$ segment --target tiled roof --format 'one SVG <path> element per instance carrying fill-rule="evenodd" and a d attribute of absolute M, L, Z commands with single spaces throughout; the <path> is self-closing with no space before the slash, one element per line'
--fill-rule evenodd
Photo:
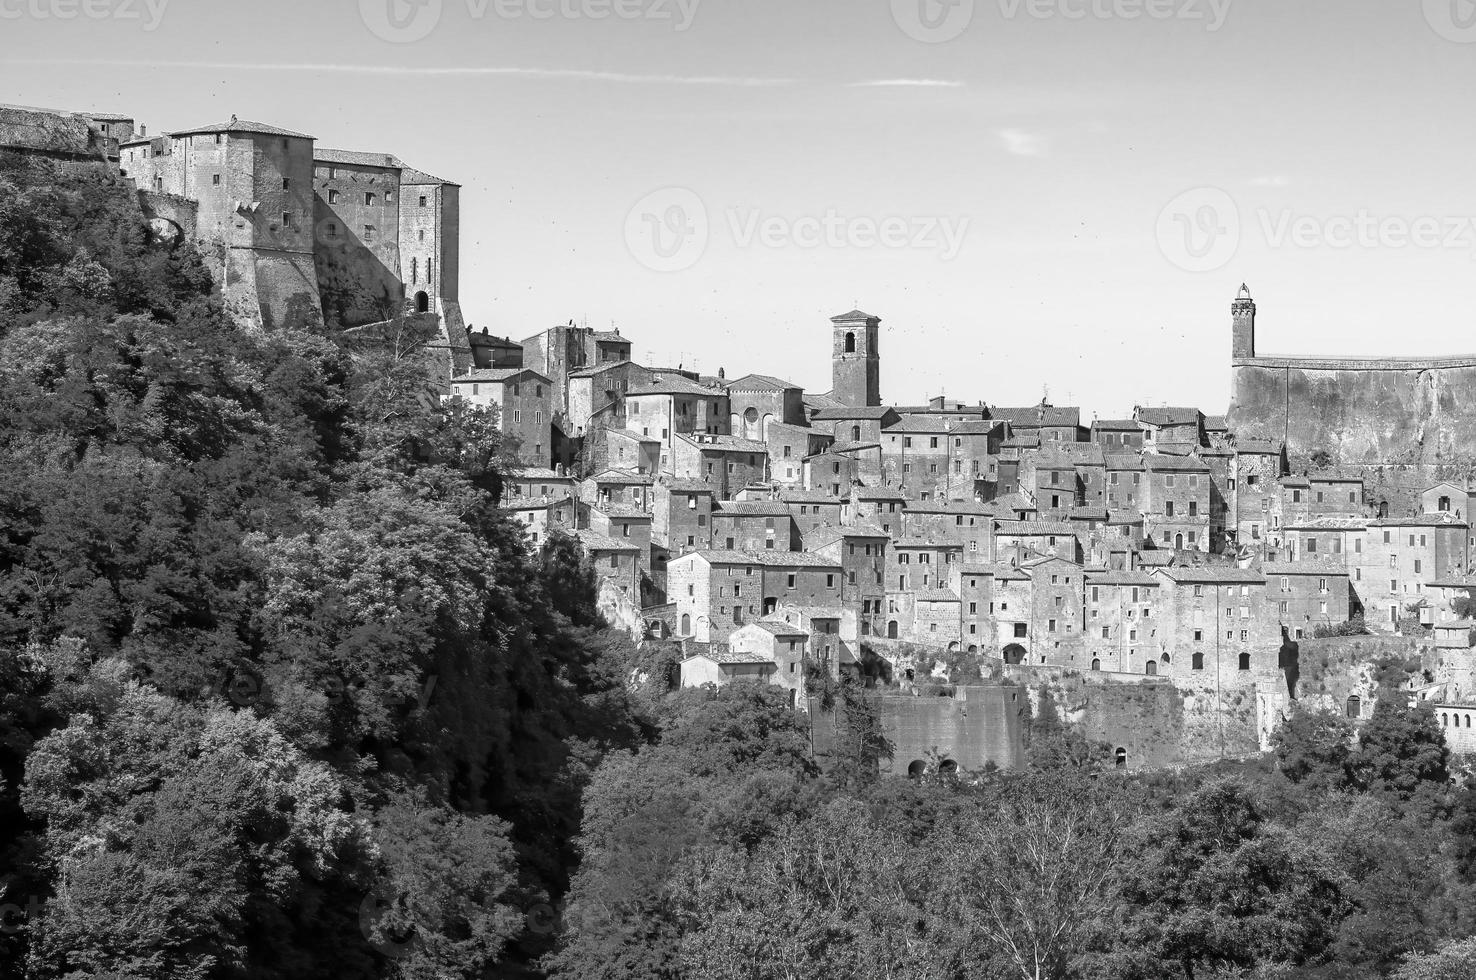
<path fill-rule="evenodd" d="M 780 501 L 760 500 L 738 500 L 736 501 L 721 501 L 716 503 L 713 513 L 714 518 L 729 516 L 734 517 L 770 517 L 789 517 L 791 513 L 787 505 Z"/>
<path fill-rule="evenodd" d="M 611 331 L 593 331 L 592 336 L 597 342 L 630 344 L 632 342 L 627 338 L 623 337 L 616 329 Z"/>
<path fill-rule="evenodd" d="M 1137 432 L 1141 430 L 1137 421 L 1133 419 L 1100 419 L 1094 420 L 1091 427 L 1093 431 L 1101 430 L 1106 431 L 1124 431 Z"/>
<path fill-rule="evenodd" d="M 728 389 L 748 390 L 800 390 L 801 386 L 791 383 L 775 377 L 759 374 L 750 374 L 725 384 Z"/>
<path fill-rule="evenodd" d="M 640 485 L 652 485 L 654 481 L 651 476 L 618 469 L 608 469 L 588 478 L 591 482 L 609 484 Z"/>
<path fill-rule="evenodd" d="M 887 406 L 842 406 L 835 408 L 829 408 L 816 412 L 812 418 L 816 421 L 877 420 L 895 411 Z"/>
<path fill-rule="evenodd" d="M 869 449 L 880 449 L 880 442 L 854 441 L 841 442 L 837 441 L 814 454 L 814 456 L 827 455 L 844 455 Z"/>
<path fill-rule="evenodd" d="M 961 602 L 960 597 L 952 591 L 944 589 L 924 589 L 915 591 L 914 596 L 917 601 L 932 602 Z"/>
<path fill-rule="evenodd" d="M 527 374 L 544 381 L 550 381 L 546 377 L 530 368 L 477 368 L 452 378 L 452 383 L 495 382 L 505 382 L 517 377 Z"/>
<path fill-rule="evenodd" d="M 1110 470 L 1143 470 L 1143 460 L 1141 456 L 1135 453 L 1131 454 L 1105 454 L 1106 467 Z"/>
<path fill-rule="evenodd" d="M 1179 584 L 1228 584 L 1235 585 L 1264 583 L 1265 575 L 1257 570 L 1223 566 L 1174 566 L 1162 569 L 1157 573 Z"/>
<path fill-rule="evenodd" d="M 717 651 L 709 650 L 705 652 L 695 653 L 685 658 L 684 663 L 699 658 L 704 658 L 721 665 L 759 665 L 768 664 L 776 666 L 771 658 L 759 653 L 734 652 L 730 650 Z"/>
<path fill-rule="evenodd" d="M 315 163 L 339 164 L 394 169 L 398 170 L 403 168 L 403 162 L 392 154 L 345 150 L 322 147 L 314 147 L 313 159 Z"/>
<path fill-rule="evenodd" d="M 841 499 L 827 492 L 819 490 L 788 490 L 780 492 L 780 500 L 789 503 L 820 503 L 839 506 L 843 503 Z"/>
<path fill-rule="evenodd" d="M 999 520 L 996 524 L 997 534 L 1013 536 L 1061 536 L 1074 537 L 1078 529 L 1068 522 Z"/>
<path fill-rule="evenodd" d="M 453 181 L 448 181 L 412 167 L 406 166 L 402 169 L 401 185 L 443 185 L 457 187 L 461 186 Z"/>
<path fill-rule="evenodd" d="M 1371 522 L 1371 526 L 1386 527 L 1468 527 L 1467 523 L 1462 520 L 1458 520 L 1447 514 L 1424 514 L 1410 517 L 1378 519 Z"/>
<path fill-rule="evenodd" d="M 900 491 L 886 488 L 860 487 L 855 490 L 857 498 L 864 501 L 879 500 L 895 500 L 904 501 L 908 499 L 906 494 Z"/>
<path fill-rule="evenodd" d="M 808 637 L 810 632 L 778 619 L 766 618 L 755 621 L 750 625 L 766 631 L 775 636 L 788 637 Z"/>
<path fill-rule="evenodd" d="M 1345 565 L 1327 560 L 1315 560 L 1296 562 L 1264 562 L 1261 571 L 1267 575 L 1291 575 L 1346 576 L 1350 573 Z"/>
<path fill-rule="evenodd" d="M 255 135 L 265 135 L 305 139 L 313 139 L 313 137 L 282 128 L 250 120 L 232 119 L 231 121 L 212 124 L 171 132 L 167 135 L 174 137 L 203 134 L 224 133 L 241 133 Z"/>
<path fill-rule="evenodd" d="M 622 519 L 653 520 L 653 515 L 637 507 L 628 504 L 611 503 L 595 505 L 594 509 L 608 517 Z"/>
<path fill-rule="evenodd" d="M 1055 427 L 1077 426 L 1080 422 L 1080 409 L 1075 407 L 1037 406 L 1025 407 L 1010 407 L 990 406 L 988 410 L 991 418 L 1007 420 L 1013 428 L 1034 428 L 1046 426 Z"/>
<path fill-rule="evenodd" d="M 1199 410 L 1195 408 L 1179 408 L 1164 407 L 1160 408 L 1142 408 L 1137 411 L 1137 418 L 1148 424 L 1162 427 L 1169 426 L 1198 425 L 1202 416 Z"/>
<path fill-rule="evenodd" d="M 885 431 L 904 433 L 944 434 L 950 432 L 947 420 L 938 416 L 915 415 L 903 415 L 895 422 L 885 427 Z"/>
<path fill-rule="evenodd" d="M 714 488 L 703 480 L 687 478 L 663 478 L 661 482 L 669 491 L 677 493 L 702 493 L 715 494 Z"/>
<path fill-rule="evenodd" d="M 1157 586 L 1161 584 L 1159 579 L 1150 573 L 1134 570 L 1109 570 L 1103 571 L 1087 572 L 1086 583 L 1090 585 Z"/>
<path fill-rule="evenodd" d="M 957 435 L 971 435 L 988 434 L 1000 428 L 1003 420 L 994 419 L 990 420 L 979 420 L 971 419 L 960 423 L 950 430 L 950 434 Z"/>
<path fill-rule="evenodd" d="M 859 310 L 852 310 L 851 312 L 830 318 L 833 323 L 851 322 L 860 321 L 875 320 L 880 318 L 863 312 Z"/>
<path fill-rule="evenodd" d="M 703 451 L 732 452 L 742 452 L 760 454 L 767 454 L 767 445 L 762 442 L 744 439 L 728 435 L 704 435 L 700 440 L 682 433 L 679 438 Z"/>
<path fill-rule="evenodd" d="M 550 480 L 573 481 L 573 477 L 560 474 L 551 469 L 536 467 L 526 467 L 524 468 L 516 468 L 509 471 L 508 478 L 514 480 L 537 480 L 546 481 Z"/>
<path fill-rule="evenodd" d="M 1167 567 L 1173 565 L 1176 560 L 1176 555 L 1170 551 L 1147 550 L 1139 552 L 1134 561 L 1141 567 Z"/>
<path fill-rule="evenodd" d="M 670 395 L 677 394 L 692 395 L 707 398 L 722 395 L 721 391 L 706 387 L 679 375 L 658 377 L 646 382 L 631 385 L 626 393 L 628 397 L 637 397 L 647 395 Z"/>
<path fill-rule="evenodd" d="M 1206 415 L 1204 418 L 1204 426 L 1207 432 L 1228 432 L 1228 424 L 1227 417 L 1222 415 Z"/>
<path fill-rule="evenodd" d="M 839 569 L 840 564 L 822 556 L 804 552 L 758 551 L 754 552 L 714 549 L 702 549 L 683 557 L 698 556 L 712 564 L 725 565 L 757 565 L 780 567 Z"/>
<path fill-rule="evenodd" d="M 612 538 L 592 530 L 585 529 L 573 532 L 575 536 L 586 549 L 602 551 L 639 552 L 641 548 L 627 540 Z"/>
<path fill-rule="evenodd" d="M 1210 469 L 1207 463 L 1195 456 L 1189 456 L 1145 455 L 1142 462 L 1148 471 L 1177 471 L 1206 472 Z"/>
<path fill-rule="evenodd" d="M 1095 521 L 1107 522 L 1109 515 L 1108 509 L 1104 507 L 1073 507 L 1069 512 L 1070 520 Z"/>
<path fill-rule="evenodd" d="M 1250 438 L 1246 439 L 1236 438 L 1234 447 L 1239 454 L 1250 455 L 1279 455 L 1282 451 L 1282 444 L 1271 440 Z"/>
<path fill-rule="evenodd" d="M 1031 577 L 1027 573 L 1016 567 L 1000 563 L 981 563 L 979 564 L 966 564 L 961 567 L 960 575 L 968 575 L 991 576 L 998 579 L 1027 580 Z"/>
<path fill-rule="evenodd" d="M 836 620 L 842 617 L 841 609 L 821 606 L 787 604 L 781 602 L 777 607 L 777 612 L 793 612 L 808 620 Z"/>
<path fill-rule="evenodd" d="M 1324 516 L 1301 521 L 1289 522 L 1283 526 L 1282 530 L 1286 531 L 1349 530 L 1363 530 L 1370 524 L 1369 520 L 1364 518 L 1348 517 Z"/>

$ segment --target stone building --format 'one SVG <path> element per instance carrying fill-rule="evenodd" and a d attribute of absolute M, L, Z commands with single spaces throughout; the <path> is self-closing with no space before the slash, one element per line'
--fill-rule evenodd
<path fill-rule="evenodd" d="M 1142 460 L 1145 476 L 1138 505 L 1145 519 L 1144 534 L 1163 548 L 1208 552 L 1211 546 L 1210 527 L 1211 484 L 1209 466 L 1196 456 L 1145 455 Z"/>
<path fill-rule="evenodd" d="M 726 642 L 730 634 L 745 623 L 771 615 L 780 603 L 841 609 L 841 565 L 829 559 L 807 553 L 770 551 L 750 552 L 714 550 L 691 552 L 668 562 L 668 599 L 675 607 L 678 636 L 689 636 L 703 642 Z"/>
<path fill-rule="evenodd" d="M 750 374 L 723 385 L 728 395 L 731 417 L 729 432 L 745 439 L 767 441 L 770 425 L 775 422 L 796 426 L 807 425 L 802 387 L 771 376 L 756 374 Z"/>
<path fill-rule="evenodd" d="M 724 500 L 717 503 L 711 517 L 713 540 L 718 549 L 729 551 L 795 551 L 799 548 L 800 534 L 788 505 L 778 500 Z"/>
<path fill-rule="evenodd" d="M 1270 600 L 1276 604 L 1278 621 L 1288 632 L 1293 640 L 1314 636 L 1318 627 L 1328 627 L 1345 622 L 1349 619 L 1351 596 L 1349 571 L 1344 563 L 1324 558 L 1320 561 L 1266 562 L 1261 569 L 1267 578 Z"/>
<path fill-rule="evenodd" d="M 833 348 L 833 398 L 852 408 L 881 406 L 880 383 L 879 318 L 856 310 L 832 318 Z"/>
<path fill-rule="evenodd" d="M 480 407 L 495 407 L 499 410 L 500 428 L 506 437 L 517 440 L 517 457 L 523 465 L 546 468 L 551 466 L 550 423 L 552 412 L 552 387 L 550 379 L 528 368 L 509 369 L 474 369 L 453 378 L 451 383 L 452 395 Z"/>
<path fill-rule="evenodd" d="M 1161 580 L 1156 575 L 1134 570 L 1105 570 L 1085 573 L 1086 592 L 1085 655 L 1090 671 L 1155 675 L 1162 669 L 1168 637 L 1158 635 L 1163 616 Z"/>

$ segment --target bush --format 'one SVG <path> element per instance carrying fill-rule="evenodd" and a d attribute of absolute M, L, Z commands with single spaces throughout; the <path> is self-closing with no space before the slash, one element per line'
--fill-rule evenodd
<path fill-rule="evenodd" d="M 1370 633 L 1363 615 L 1359 614 L 1343 623 L 1321 624 L 1314 629 L 1313 638 L 1320 639 L 1333 637 L 1364 636 Z"/>

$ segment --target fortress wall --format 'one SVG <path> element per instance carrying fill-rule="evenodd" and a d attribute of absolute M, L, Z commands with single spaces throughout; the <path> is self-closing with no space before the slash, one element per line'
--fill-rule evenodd
<path fill-rule="evenodd" d="M 1019 766 L 1023 761 L 1022 730 L 1031 709 L 1026 689 L 1019 687 L 960 686 L 957 697 L 886 695 L 879 700 L 880 718 L 887 737 L 893 742 L 893 757 L 890 765 L 883 759 L 883 773 L 906 776 L 910 764 L 917 760 L 928 761 L 934 751 L 942 758 L 955 760 L 963 770 L 978 770 L 991 762 L 1003 768 Z"/>
<path fill-rule="evenodd" d="M 1233 361 L 1233 392 L 1228 424 L 1238 435 L 1285 439 L 1295 465 L 1320 449 L 1329 453 L 1337 464 L 1409 464 L 1431 467 L 1476 459 L 1476 373 L 1476 358 L 1409 360 L 1358 360 L 1247 358 Z"/>

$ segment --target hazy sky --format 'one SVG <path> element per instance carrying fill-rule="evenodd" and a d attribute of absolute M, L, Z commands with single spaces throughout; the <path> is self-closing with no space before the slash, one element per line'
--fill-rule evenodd
<path fill-rule="evenodd" d="M 1476 3 L 1466 0 L 702 0 L 0 0 L 0 102 L 133 114 L 155 133 L 241 116 L 314 134 L 320 145 L 397 153 L 415 166 L 463 184 L 462 301 L 469 321 L 518 338 L 569 319 L 622 328 L 642 361 L 785 375 L 815 391 L 829 389 L 829 317 L 858 306 L 883 318 L 883 397 L 912 403 L 934 394 L 1006 404 L 1073 400 L 1091 414 L 1119 415 L 1139 403 L 1195 404 L 1217 413 L 1228 403 L 1229 302 L 1245 280 L 1260 304 L 1259 347 L 1269 353 L 1458 353 L 1476 349 L 1476 132 Z"/>

